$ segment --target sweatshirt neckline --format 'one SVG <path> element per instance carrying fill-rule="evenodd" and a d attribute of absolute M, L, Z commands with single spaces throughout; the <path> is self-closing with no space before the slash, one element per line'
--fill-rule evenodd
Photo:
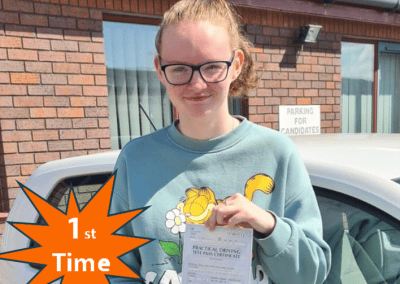
<path fill-rule="evenodd" d="M 168 127 L 167 132 L 169 137 L 176 145 L 189 151 L 196 152 L 218 152 L 233 146 L 242 140 L 247 134 L 251 124 L 245 117 L 239 116 L 234 116 L 242 121 L 237 128 L 227 133 L 217 137 L 211 139 L 205 140 L 199 140 L 190 138 L 186 136 L 179 131 L 176 126 L 180 120 L 175 121 Z"/>

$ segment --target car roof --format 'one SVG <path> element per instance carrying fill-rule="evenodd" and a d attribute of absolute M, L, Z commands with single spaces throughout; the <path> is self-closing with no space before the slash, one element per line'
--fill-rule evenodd
<path fill-rule="evenodd" d="M 306 164 L 320 161 L 330 165 L 330 167 L 347 167 L 368 174 L 380 176 L 386 179 L 395 180 L 400 178 L 400 134 L 321 134 L 323 135 L 303 136 L 292 136 L 290 137 L 294 142 Z"/>

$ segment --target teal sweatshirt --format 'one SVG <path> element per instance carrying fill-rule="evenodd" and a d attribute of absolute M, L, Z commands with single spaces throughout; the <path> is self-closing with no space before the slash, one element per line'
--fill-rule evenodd
<path fill-rule="evenodd" d="M 238 192 L 260 207 L 273 213 L 276 217 L 276 226 L 271 235 L 265 238 L 256 233 L 254 237 L 252 266 L 254 279 L 252 283 L 270 283 L 281 284 L 290 283 L 303 284 L 322 283 L 326 276 L 330 267 L 330 249 L 322 238 L 322 224 L 319 210 L 309 177 L 296 149 L 289 138 L 278 132 L 252 123 L 242 117 L 237 117 L 242 120 L 236 129 L 222 136 L 208 140 L 194 140 L 183 135 L 176 127 L 176 122 L 170 126 L 148 135 L 132 140 L 122 149 L 116 164 L 117 173 L 111 207 L 111 214 L 143 207 L 150 206 L 147 210 L 122 228 L 117 234 L 135 235 L 139 237 L 152 238 L 156 240 L 123 256 L 122 260 L 139 274 L 145 281 L 117 278 L 112 279 L 112 283 L 182 284 L 181 276 L 183 239 L 187 223 L 203 224 L 212 212 L 212 208 L 228 197 Z"/>

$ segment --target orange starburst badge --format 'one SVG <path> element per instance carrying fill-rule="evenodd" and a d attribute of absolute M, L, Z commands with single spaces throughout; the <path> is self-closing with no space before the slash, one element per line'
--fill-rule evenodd
<path fill-rule="evenodd" d="M 69 195 L 69 200 L 66 213 L 64 213 L 23 185 L 19 185 L 41 215 L 47 224 L 43 225 L 22 223 L 9 223 L 40 245 L 37 247 L 14 251 L 0 254 L 1 259 L 45 265 L 28 284 L 37 284 L 50 283 L 57 279 L 62 279 L 62 284 L 79 283 L 109 283 L 107 276 L 116 276 L 140 279 L 138 274 L 125 265 L 118 257 L 151 241 L 151 239 L 118 235 L 113 234 L 122 226 L 148 208 L 138 209 L 109 216 L 109 208 L 115 176 L 115 173 L 80 211 L 72 186 Z"/>

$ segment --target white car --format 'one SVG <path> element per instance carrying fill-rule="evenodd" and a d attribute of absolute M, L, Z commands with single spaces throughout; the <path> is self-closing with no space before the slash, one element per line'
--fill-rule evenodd
<path fill-rule="evenodd" d="M 325 134 L 314 136 L 298 136 L 292 137 L 307 167 L 320 206 L 323 222 L 325 240 L 332 246 L 332 268 L 326 283 L 356 284 L 361 283 L 393 283 L 400 284 L 400 134 L 371 134 L 367 135 L 331 134 Z M 108 178 L 113 170 L 119 151 L 58 160 L 44 164 L 34 172 L 25 185 L 60 208 L 65 210 L 66 194 L 71 182 L 81 204 L 87 202 L 94 193 Z M 26 284 L 38 272 L 38 268 L 24 263 L 0 260 L 0 283 Z M 18 194 L 7 221 L 33 223 L 40 222 L 38 213 L 23 194 Z M 3 236 L 2 251 L 10 251 L 29 247 L 34 243 L 7 223 Z M 257 283 L 267 283 L 261 272 L 257 276 Z"/>

